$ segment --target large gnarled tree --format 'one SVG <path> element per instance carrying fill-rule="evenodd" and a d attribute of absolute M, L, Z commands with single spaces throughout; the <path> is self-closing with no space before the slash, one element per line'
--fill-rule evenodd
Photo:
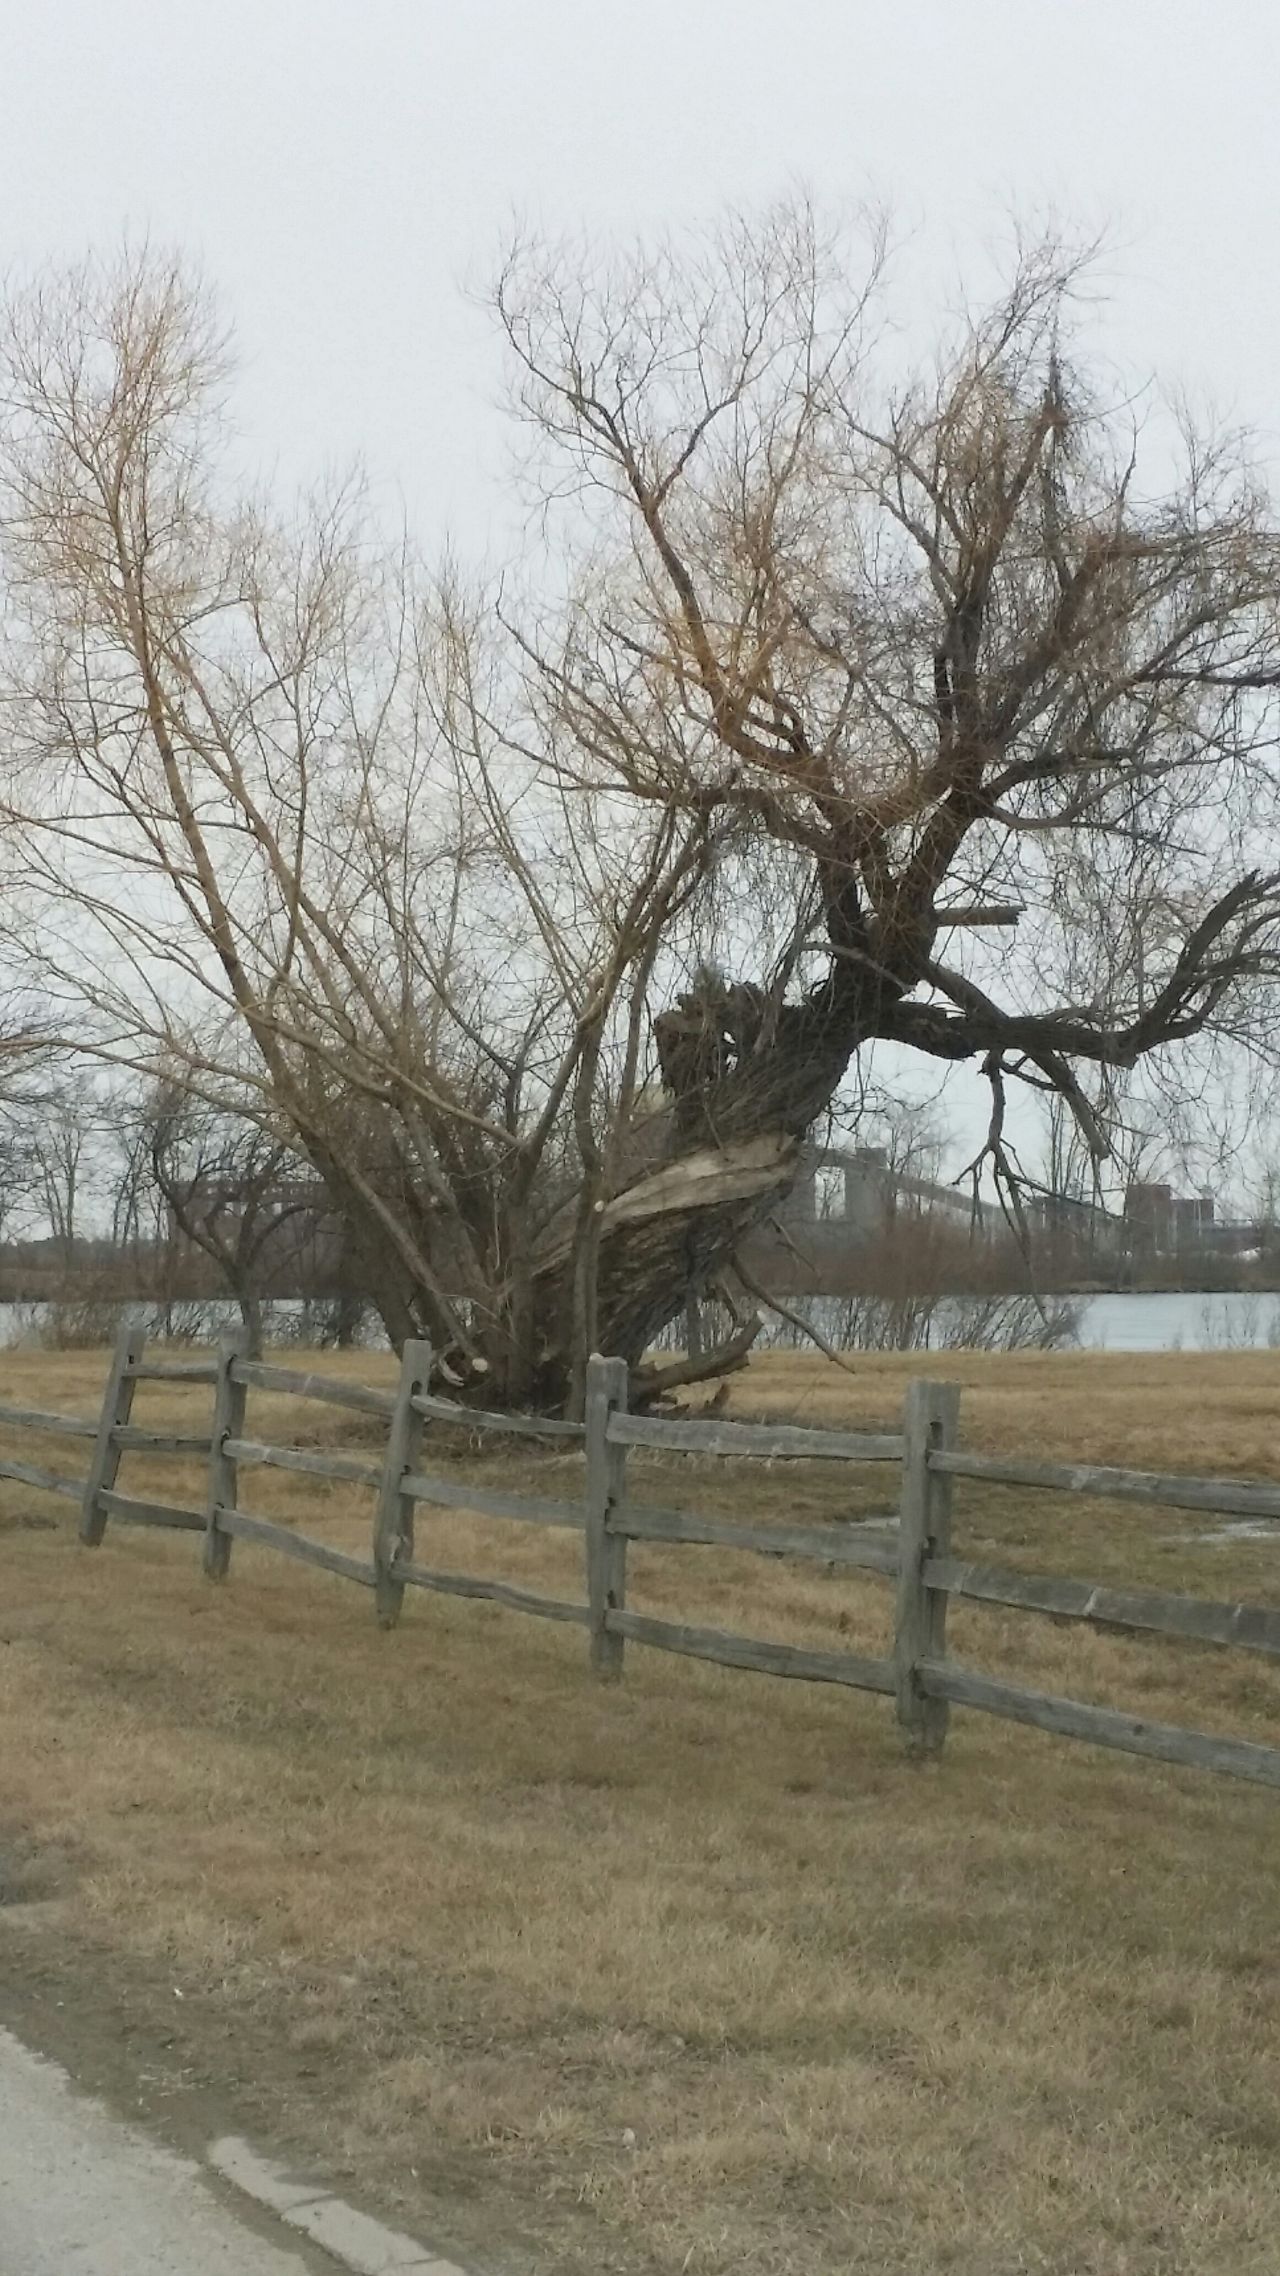
<path fill-rule="evenodd" d="M 181 1063 L 202 1096 L 256 1088 L 264 1118 L 289 1127 L 359 1234 L 373 1295 L 393 1336 L 428 1333 L 454 1376 L 511 1401 L 574 1402 L 591 1348 L 622 1352 L 635 1367 L 693 1285 L 712 1283 L 791 1180 L 798 1144 L 877 1040 L 986 1070 L 998 1173 L 1004 1088 L 1014 1078 L 1063 1095 L 1100 1155 L 1113 1076 L 1198 1036 L 1266 1045 L 1280 934 L 1272 696 L 1280 548 L 1265 492 L 1239 440 L 1105 403 L 1073 350 L 1073 267 L 1052 247 L 1027 251 L 995 304 L 957 324 L 924 374 L 904 372 L 877 249 L 828 238 L 793 208 L 674 247 L 599 262 L 585 248 L 516 248 L 495 295 L 543 509 L 527 573 L 496 596 L 471 596 L 376 552 L 349 497 L 311 507 L 292 524 L 225 500 L 214 444 L 221 355 L 206 305 L 177 272 L 144 262 L 43 282 L 10 312 L 5 512 L 11 624 L 8 738 L 24 768 L 43 969 L 91 1011 L 97 1048 L 135 1065 Z"/>

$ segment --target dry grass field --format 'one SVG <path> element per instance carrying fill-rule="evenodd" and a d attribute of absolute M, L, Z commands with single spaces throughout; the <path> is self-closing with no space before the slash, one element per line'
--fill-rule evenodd
<path fill-rule="evenodd" d="M 632 1647 L 620 1687 L 589 1682 L 583 1632 L 412 1592 L 399 1630 L 379 1633 L 366 1592 L 239 1542 L 225 1585 L 201 1579 L 198 1540 L 110 1528 L 100 1551 L 77 1546 L 72 1506 L 0 1483 L 0 2005 L 93 2078 L 194 2136 L 232 2124 L 333 2170 L 351 2191 L 496 2276 L 617 2271 L 632 2276 L 1192 2276 L 1273 2276 L 1280 2230 L 1280 1805 L 1272 1792 L 1094 1750 L 958 1711 L 940 1764 L 906 1762 L 886 1700 L 714 1669 Z M 1269 1354 L 868 1359 L 854 1377 L 807 1359 L 764 1360 L 734 1386 L 732 1413 L 893 1425 L 912 1368 L 963 1380 L 962 1445 L 1280 1479 L 1280 1355 Z M 961 1606 L 950 1625 L 956 1655 L 1047 1689 L 1250 1738 L 1280 1738 L 1280 1670 L 1246 1655 Z M 1280 1604 L 1280 1542 L 1206 1541 L 1203 1517 L 959 1485 L 956 1553 L 1038 1569 Z M 882 1648 L 889 1591 L 876 1578 L 690 1549 L 632 1549 L 631 1603 L 780 1640 Z M 892 1503 L 894 1471 L 710 1465 L 633 1457 L 636 1497 L 805 1521 Z M 435 1563 L 576 1594 L 579 1543 L 531 1528 L 421 1511 L 419 1554 Z M 366 1547 L 371 1496 L 293 1474 L 244 1474 L 242 1502 L 347 1547 Z M 106 1356 L 3 1354 L 0 1397 L 91 1412 Z M 377 1436 L 362 1417 L 251 1394 L 251 1435 L 359 1448 Z M 480 1464 L 473 1445 L 441 1442 L 432 1458 L 555 1494 L 576 1471 L 572 1458 L 523 1449 Z M 160 1499 L 199 1498 L 200 1471 L 127 1456 L 120 1484 Z M 202 1428 L 209 1392 L 142 1388 L 133 1419 Z M 389 1382 L 390 1360 L 312 1361 Z M 28 1459 L 58 1463 L 53 1441 L 5 1439 Z"/>

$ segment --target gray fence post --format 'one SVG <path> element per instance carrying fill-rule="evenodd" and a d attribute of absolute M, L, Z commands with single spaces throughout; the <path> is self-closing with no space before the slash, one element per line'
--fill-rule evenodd
<path fill-rule="evenodd" d="M 235 1510 L 237 1502 L 237 1462 L 227 1451 L 226 1441 L 243 1437 L 248 1386 L 234 1377 L 234 1363 L 244 1355 L 248 1340 L 246 1329 L 229 1332 L 219 1343 L 206 1499 L 203 1570 L 210 1579 L 224 1579 L 229 1568 L 233 1535 L 217 1523 L 220 1509 Z"/>
<path fill-rule="evenodd" d="M 405 1343 L 374 1517 L 373 1558 L 376 1570 L 375 1600 L 378 1622 L 384 1629 L 396 1625 L 404 1598 L 404 1583 L 393 1576 L 397 1558 L 413 1556 L 415 1503 L 403 1490 L 403 1479 L 418 1466 L 425 1422 L 412 1402 L 428 1390 L 433 1349 L 426 1340 L 410 1340 Z"/>
<path fill-rule="evenodd" d="M 114 1434 L 129 1422 L 137 1380 L 132 1371 L 141 1361 L 147 1341 L 146 1327 L 124 1323 L 117 1336 L 83 1497 L 79 1533 L 83 1544 L 100 1545 L 108 1516 L 101 1497 L 114 1487 L 122 1454 Z"/>
<path fill-rule="evenodd" d="M 627 1410 L 628 1372 L 626 1361 L 592 1355 L 587 1369 L 585 1538 L 587 1590 L 590 1613 L 590 1666 L 603 1679 L 617 1679 L 622 1673 L 625 1639 L 607 1629 L 606 1613 L 625 1607 L 626 1537 L 611 1530 L 610 1517 L 624 1499 L 626 1447 L 608 1441 L 607 1427 L 610 1414 Z"/>
<path fill-rule="evenodd" d="M 952 1479 L 929 1468 L 929 1452 L 956 1444 L 960 1399 L 960 1386 L 916 1380 L 908 1386 L 904 1422 L 905 1440 L 899 1523 L 899 1558 L 894 1647 L 898 1720 L 919 1753 L 937 1753 L 943 1747 L 949 1719 L 948 1702 L 924 1695 L 917 1671 L 922 1661 L 944 1657 L 947 1592 L 928 1588 L 923 1578 L 926 1560 L 950 1556 Z"/>

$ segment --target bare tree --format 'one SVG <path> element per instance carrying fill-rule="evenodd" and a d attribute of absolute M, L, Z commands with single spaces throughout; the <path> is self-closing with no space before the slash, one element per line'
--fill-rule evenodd
<path fill-rule="evenodd" d="M 42 1127 L 43 1104 L 52 1081 L 56 1093 L 55 1069 L 59 1058 L 51 1026 L 38 1002 L 16 988 L 0 991 L 0 1240 L 10 1237 L 14 1222 L 39 1192 L 43 1181 L 37 1153 L 37 1136 Z M 3 863 L 0 863 L 0 895 L 4 890 Z"/>
<path fill-rule="evenodd" d="M 87 1078 L 65 1078 L 44 1090 L 29 1114 L 27 1144 L 32 1172 L 33 1198 L 58 1248 L 63 1273 L 69 1279 L 74 1268 L 77 1239 L 82 1229 L 84 1204 L 93 1169 L 93 1143 L 100 1112 L 98 1101 Z"/>
<path fill-rule="evenodd" d="M 247 1334 L 250 1356 L 260 1356 L 263 1338 L 263 1278 L 273 1250 L 279 1265 L 284 1227 L 315 1211 L 315 1181 L 299 1180 L 297 1152 L 254 1124 L 197 1104 L 181 1085 L 170 1082 L 156 1087 L 141 1117 L 140 1134 L 154 1187 L 168 1213 L 171 1230 L 210 1261 L 239 1308 Z"/>
<path fill-rule="evenodd" d="M 496 292 L 547 532 L 561 533 L 555 574 L 488 602 L 378 552 L 349 493 L 283 521 L 223 498 L 216 445 L 226 359 L 209 305 L 177 268 L 142 259 L 43 280 L 9 310 L 4 512 L 12 615 L 10 734 L 32 786 L 22 801 L 48 922 L 32 953 L 92 1014 L 97 1049 L 135 1066 L 180 1066 L 186 1088 L 215 1102 L 245 1079 L 262 1126 L 290 1132 L 359 1236 L 390 1334 L 429 1333 L 453 1379 L 540 1404 L 580 1401 L 587 1352 L 623 1352 L 642 1397 L 665 1380 L 643 1354 L 694 1290 L 721 1282 L 745 1233 L 788 1187 L 800 1142 L 877 1040 L 984 1069 L 993 1101 L 985 1165 L 1014 1187 L 1004 1096 L 1018 1082 L 1066 1099 L 1094 1157 L 1105 1154 L 1110 1074 L 1196 1042 L 1267 1049 L 1280 935 L 1273 685 L 1280 558 L 1270 506 L 1241 440 L 1170 421 L 1150 448 L 1072 354 L 1076 264 L 1053 245 L 1025 248 L 997 302 L 953 326 L 931 368 L 905 376 L 879 338 L 880 245 L 850 246 L 792 207 L 682 245 L 602 261 L 587 249 L 516 248 Z M 750 1347 L 750 1318 L 681 1372 L 712 1372 Z"/>

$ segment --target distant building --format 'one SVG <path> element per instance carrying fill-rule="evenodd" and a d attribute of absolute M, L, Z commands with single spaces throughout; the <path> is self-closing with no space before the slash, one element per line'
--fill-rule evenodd
<path fill-rule="evenodd" d="M 1145 1255 L 1169 1255 L 1208 1245 L 1231 1245 L 1224 1237 L 1242 1228 L 1218 1227 L 1215 1201 L 1210 1195 L 1177 1196 L 1169 1184 L 1136 1181 L 1127 1188 L 1122 1219 L 1132 1248 Z"/>
<path fill-rule="evenodd" d="M 1173 1248 L 1174 1198 L 1171 1185 L 1151 1182 L 1133 1182 L 1126 1189 L 1123 1212 L 1124 1223 L 1133 1246 L 1147 1253 L 1162 1254 Z"/>
<path fill-rule="evenodd" d="M 1175 1199 L 1173 1214 L 1173 1232 L 1175 1245 L 1179 1250 L 1203 1245 L 1213 1237 L 1215 1226 L 1215 1205 L 1211 1196 L 1203 1195 Z"/>

